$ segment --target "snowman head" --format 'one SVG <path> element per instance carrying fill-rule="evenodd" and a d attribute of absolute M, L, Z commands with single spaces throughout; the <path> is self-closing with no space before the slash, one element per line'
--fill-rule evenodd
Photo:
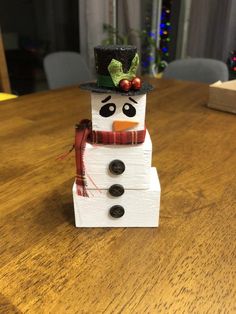
<path fill-rule="evenodd" d="M 91 95 L 92 119 L 92 127 L 94 131 L 132 131 L 143 130 L 145 127 L 146 95 L 147 94 L 137 95 L 132 95 L 132 96 L 110 93 L 102 93 L 92 92 Z"/>
<path fill-rule="evenodd" d="M 97 76 L 97 82 L 88 82 L 80 85 L 81 89 L 91 90 L 92 120 L 93 131 L 114 131 L 118 132 L 127 131 L 137 131 L 146 129 L 145 127 L 146 94 L 152 90 L 152 86 L 146 82 L 142 82 L 136 75 L 139 63 L 139 58 L 136 47 L 132 46 L 124 46 L 114 45 L 110 46 L 98 46 L 94 48 L 96 70 Z"/>

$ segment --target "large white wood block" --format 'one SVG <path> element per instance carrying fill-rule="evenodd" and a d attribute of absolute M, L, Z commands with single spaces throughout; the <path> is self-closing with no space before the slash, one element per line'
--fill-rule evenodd
<path fill-rule="evenodd" d="M 152 143 L 149 134 L 147 130 L 144 143 L 135 145 L 101 145 L 96 144 L 94 145 L 87 143 L 84 154 L 84 160 L 88 189 L 94 189 L 97 187 L 100 189 L 108 189 L 113 184 L 122 184 L 127 189 L 145 189 L 149 188 L 150 178 L 150 170 L 152 158 Z M 125 165 L 125 171 L 119 175 L 112 174 L 109 170 L 109 166 L 110 162 L 117 159 L 123 161 Z"/>
<path fill-rule="evenodd" d="M 75 218 L 76 227 L 157 227 L 159 223 L 160 195 L 160 185 L 156 168 L 150 168 L 150 173 L 151 171 L 149 188 L 145 190 L 125 189 L 123 196 L 115 197 L 111 196 L 107 190 L 89 190 L 89 197 L 78 196 L 76 189 L 76 184 L 73 185 L 73 194 Z M 115 205 L 119 205 L 123 207 L 125 212 L 123 216 L 119 218 L 113 218 L 110 214 L 110 208 Z"/>
<path fill-rule="evenodd" d="M 121 94 L 98 93 L 92 92 L 91 95 L 92 119 L 92 126 L 93 130 L 106 131 L 112 131 L 113 122 L 118 120 L 127 121 L 133 121 L 139 123 L 131 130 L 143 130 L 145 127 L 146 96 L 146 94 L 133 96 L 125 96 Z M 101 109 L 103 107 L 104 111 L 108 112 L 109 116 L 105 117 L 101 115 Z M 134 116 L 129 116 L 135 112 Z"/>

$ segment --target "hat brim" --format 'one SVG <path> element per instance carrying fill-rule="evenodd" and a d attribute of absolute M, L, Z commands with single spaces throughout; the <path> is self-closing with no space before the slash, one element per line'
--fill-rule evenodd
<path fill-rule="evenodd" d="M 153 86 L 146 82 L 143 82 L 142 87 L 138 90 L 130 90 L 127 92 L 116 88 L 102 87 L 97 86 L 97 83 L 95 82 L 86 82 L 88 83 L 83 83 L 78 86 L 82 89 L 92 91 L 90 92 L 105 93 L 118 94 L 126 96 L 139 95 L 145 94 L 153 90 Z"/>

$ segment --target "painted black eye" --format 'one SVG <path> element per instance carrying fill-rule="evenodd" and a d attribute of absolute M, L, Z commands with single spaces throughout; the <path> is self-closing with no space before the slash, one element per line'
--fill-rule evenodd
<path fill-rule="evenodd" d="M 134 106 L 128 103 L 125 103 L 122 110 L 123 110 L 123 112 L 126 116 L 130 117 L 134 117 L 136 114 L 136 110 Z"/>
<path fill-rule="evenodd" d="M 102 117 L 109 117 L 113 115 L 115 113 L 116 109 L 116 105 L 113 103 L 108 103 L 104 105 L 103 105 L 100 110 L 99 113 Z"/>

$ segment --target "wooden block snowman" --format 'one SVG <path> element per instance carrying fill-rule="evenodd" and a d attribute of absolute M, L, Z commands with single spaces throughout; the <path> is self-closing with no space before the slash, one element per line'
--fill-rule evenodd
<path fill-rule="evenodd" d="M 145 127 L 146 95 L 152 89 L 151 85 L 144 83 L 136 76 L 139 60 L 136 47 L 130 46 L 98 46 L 94 48 L 97 77 L 97 82 L 84 83 L 79 87 L 91 91 L 92 120 L 83 120 L 76 126 L 75 145 L 77 176 L 73 188 L 73 195 L 76 227 L 157 227 L 159 223 L 160 193 L 160 186 L 156 168 L 151 167 L 152 155 L 152 143 L 148 131 Z"/>

